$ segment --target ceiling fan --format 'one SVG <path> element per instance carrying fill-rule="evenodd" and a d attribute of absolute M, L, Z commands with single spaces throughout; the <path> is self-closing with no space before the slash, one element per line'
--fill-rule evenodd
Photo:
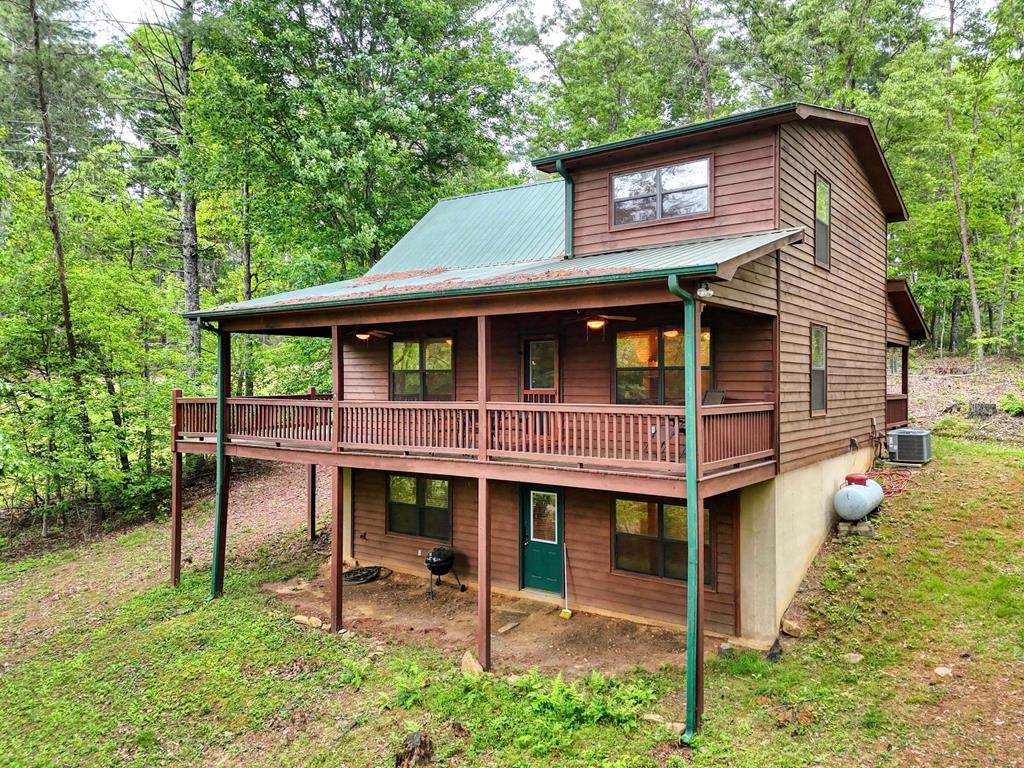
<path fill-rule="evenodd" d="M 388 331 L 367 329 L 368 330 L 362 330 L 350 331 L 349 333 L 361 341 L 367 341 L 371 338 L 384 339 L 394 334 Z"/>
<path fill-rule="evenodd" d="M 604 328 L 608 321 L 615 321 L 634 322 L 637 318 L 633 316 L 617 315 L 612 315 L 600 313 L 596 313 L 585 316 L 583 320 L 589 330 L 600 330 Z"/>

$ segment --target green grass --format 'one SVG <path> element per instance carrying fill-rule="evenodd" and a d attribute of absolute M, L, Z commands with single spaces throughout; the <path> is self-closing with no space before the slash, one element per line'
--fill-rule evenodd
<path fill-rule="evenodd" d="M 646 767 L 660 765 L 653 751 L 673 739 L 664 726 L 642 719 L 646 712 L 683 720 L 682 670 L 638 671 L 613 679 L 595 675 L 571 682 L 530 671 L 518 678 L 461 676 L 455 655 L 430 645 L 387 644 L 367 636 L 334 636 L 292 623 L 281 602 L 260 591 L 260 585 L 298 575 L 312 576 L 318 563 L 297 546 L 296 531 L 267 546 L 245 565 L 229 569 L 224 599 L 209 602 L 207 573 L 189 569 L 179 589 L 162 586 L 137 591 L 109 605 L 52 602 L 57 628 L 4 653 L 9 665 L 0 675 L 0 764 L 16 766 L 172 766 L 219 762 L 248 765 L 375 766 L 387 764 L 406 734 L 423 727 L 433 736 L 437 765 Z M 778 664 L 750 651 L 708 661 L 705 728 L 692 755 L 667 757 L 667 765 L 800 766 L 854 763 L 899 765 L 903 748 L 920 740 L 958 738 L 928 716 L 947 696 L 945 687 L 929 685 L 930 668 L 969 653 L 981 679 L 1006 677 L 1006 665 L 1024 662 L 1024 518 L 1019 501 L 1022 452 L 995 446 L 971 446 L 939 439 L 936 461 L 919 475 L 910 491 L 888 503 L 876 539 L 839 539 L 822 555 L 821 588 L 806 606 L 818 631 L 788 648 Z M 65 588 L 69 572 L 102 582 L 103 568 L 166 557 L 162 528 L 152 524 L 84 548 L 0 566 L 0 582 L 12 600 L 0 609 L 0 634 L 12 633 L 40 600 Z M 864 654 L 860 665 L 842 659 L 849 652 Z"/>

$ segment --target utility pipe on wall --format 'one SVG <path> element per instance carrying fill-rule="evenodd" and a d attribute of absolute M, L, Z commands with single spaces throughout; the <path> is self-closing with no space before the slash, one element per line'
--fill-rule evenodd
<path fill-rule="evenodd" d="M 700 727 L 700 714 L 698 710 L 699 687 L 703 681 L 697 670 L 704 662 L 699 651 L 702 622 L 699 613 L 699 592 L 704 583 L 699 570 L 699 538 L 701 534 L 702 516 L 698 501 L 697 450 L 697 416 L 696 387 L 694 373 L 697 369 L 695 314 L 695 303 L 692 295 L 681 287 L 677 274 L 668 277 L 668 290 L 684 303 L 684 371 L 685 440 L 687 531 L 687 616 L 686 677 L 686 728 L 682 739 L 690 744 Z"/>

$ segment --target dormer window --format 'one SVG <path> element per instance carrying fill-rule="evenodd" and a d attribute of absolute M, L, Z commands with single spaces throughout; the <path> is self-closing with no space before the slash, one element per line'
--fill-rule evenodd
<path fill-rule="evenodd" d="M 710 212 L 710 156 L 684 162 L 611 176 L 612 198 L 612 226 L 624 226 L 666 219 L 704 214 Z"/>

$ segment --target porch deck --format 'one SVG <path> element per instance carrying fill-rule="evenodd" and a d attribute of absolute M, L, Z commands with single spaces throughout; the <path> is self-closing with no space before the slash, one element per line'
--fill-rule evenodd
<path fill-rule="evenodd" d="M 570 403 L 468 402 L 334 401 L 329 394 L 304 396 L 276 397 L 235 397 L 227 399 L 226 438 L 231 444 L 279 450 L 333 454 L 366 454 L 486 462 L 494 464 L 535 464 L 572 469 L 596 469 L 630 473 L 682 476 L 685 470 L 684 410 L 678 406 L 583 405 Z M 775 450 L 774 404 L 768 401 L 702 406 L 699 429 L 701 477 L 774 462 Z M 174 439 L 184 451 L 190 443 L 210 443 L 216 439 L 216 398 L 176 398 L 174 402 Z"/>

